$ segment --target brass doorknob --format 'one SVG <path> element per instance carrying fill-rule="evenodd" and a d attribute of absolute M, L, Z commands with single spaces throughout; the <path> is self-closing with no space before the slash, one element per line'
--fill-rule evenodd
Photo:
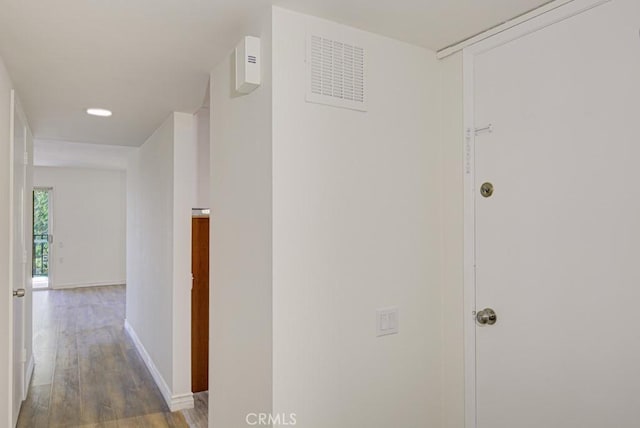
<path fill-rule="evenodd" d="M 477 311 L 476 319 L 477 323 L 481 325 L 494 325 L 497 321 L 497 315 L 494 310 L 490 309 L 491 308 L 487 308 L 478 312 Z"/>

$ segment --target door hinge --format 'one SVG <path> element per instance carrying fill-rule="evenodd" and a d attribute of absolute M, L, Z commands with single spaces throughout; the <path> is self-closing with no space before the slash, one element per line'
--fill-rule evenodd
<path fill-rule="evenodd" d="M 474 132 L 476 136 L 486 133 L 492 133 L 493 131 L 493 126 L 492 124 L 488 124 L 487 126 L 479 128 L 475 128 L 474 131 Z"/>
<path fill-rule="evenodd" d="M 24 152 L 24 165 L 27 166 L 29 162 L 29 159 L 28 152 Z"/>

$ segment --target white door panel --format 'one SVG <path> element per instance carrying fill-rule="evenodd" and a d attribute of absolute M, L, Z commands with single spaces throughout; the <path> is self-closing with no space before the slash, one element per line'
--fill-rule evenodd
<path fill-rule="evenodd" d="M 14 94 L 12 94 L 13 119 L 12 124 L 13 163 L 12 220 L 13 245 L 12 254 L 12 281 L 13 290 L 26 289 L 26 260 L 25 256 L 26 244 L 25 215 L 26 199 L 26 168 L 24 154 L 26 150 L 26 126 Z M 24 347 L 24 328 L 25 298 L 13 298 L 13 336 L 11 344 L 13 377 L 12 400 L 12 419 L 15 427 L 24 396 L 25 388 L 25 371 L 23 351 Z"/>
<path fill-rule="evenodd" d="M 640 287 L 640 139 L 637 128 L 640 121 L 640 3 L 630 0 L 617 0 L 475 57 L 475 126 L 494 125 L 494 131 L 476 136 L 476 309 L 493 308 L 499 317 L 496 325 L 476 327 L 477 428 L 567 428 L 640 427 L 640 329 L 636 327 Z M 492 198 L 482 198 L 478 188 L 483 182 L 490 182 L 496 187 Z"/>

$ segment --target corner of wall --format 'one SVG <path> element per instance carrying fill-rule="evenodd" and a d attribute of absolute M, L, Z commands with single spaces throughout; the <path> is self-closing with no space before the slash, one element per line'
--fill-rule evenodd
<path fill-rule="evenodd" d="M 464 228 L 463 215 L 464 173 L 463 169 L 464 155 L 464 112 L 462 51 L 440 61 L 440 117 L 442 180 L 442 195 L 441 199 L 442 225 L 441 229 L 443 262 L 442 281 L 442 344 L 442 394 L 443 398 L 442 419 L 444 428 L 464 428 L 465 397 L 464 366 L 464 299 L 463 232 Z"/>
<path fill-rule="evenodd" d="M 132 326 L 125 320 L 124 328 L 133 342 L 136 349 L 152 376 L 164 399 L 171 412 L 175 412 L 180 410 L 189 409 L 194 407 L 193 393 L 179 394 L 174 394 L 155 364 L 153 360 L 140 340 Z"/>
<path fill-rule="evenodd" d="M 214 426 L 229 427 L 246 426 L 245 417 L 250 412 L 270 412 L 272 408 L 272 312 L 271 299 L 273 275 L 271 262 L 272 252 L 272 141 L 271 8 L 263 14 L 249 21 L 243 28 L 244 35 L 260 36 L 262 43 L 262 85 L 249 94 L 241 95 L 234 92 L 232 55 L 227 55 L 211 74 L 210 121 L 211 150 L 210 204 L 212 208 L 211 227 L 212 244 L 210 264 L 211 268 L 210 339 L 210 382 L 215 382 L 215 387 L 210 388 L 209 409 Z"/>

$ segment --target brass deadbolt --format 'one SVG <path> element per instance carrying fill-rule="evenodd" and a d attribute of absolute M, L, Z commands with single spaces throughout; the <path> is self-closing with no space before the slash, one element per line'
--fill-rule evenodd
<path fill-rule="evenodd" d="M 481 191 L 481 195 L 486 198 L 491 197 L 494 191 L 494 187 L 491 183 L 487 182 L 483 184 L 482 185 L 480 191 Z"/>

